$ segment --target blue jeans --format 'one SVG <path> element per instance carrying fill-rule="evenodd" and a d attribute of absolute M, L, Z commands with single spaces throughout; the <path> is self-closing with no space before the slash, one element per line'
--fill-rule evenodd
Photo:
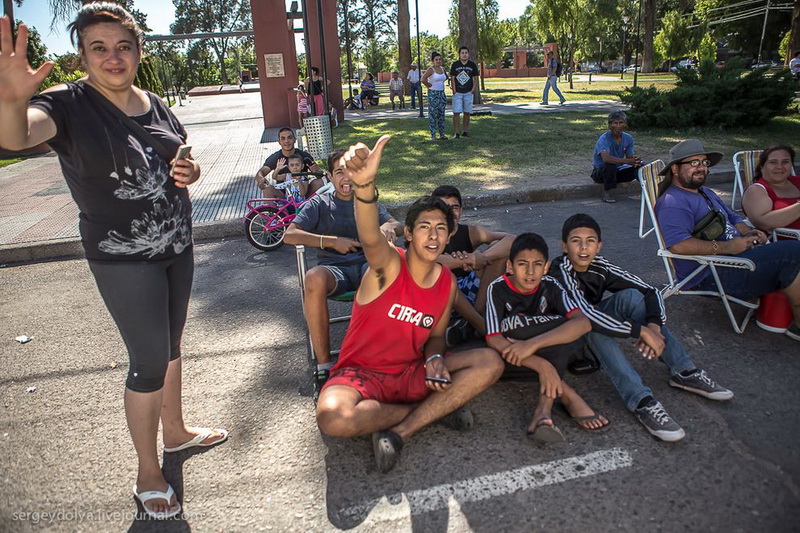
<path fill-rule="evenodd" d="M 411 105 L 412 108 L 416 106 L 416 102 L 415 97 L 418 95 L 420 102 L 420 106 L 423 106 L 422 99 L 422 93 L 421 82 L 415 83 L 410 83 Z"/>
<path fill-rule="evenodd" d="M 587 343 L 599 360 L 629 410 L 634 411 L 642 399 L 653 394 L 645 385 L 614 338 L 598 333 L 592 332 L 587 335 Z M 594 307 L 621 320 L 628 320 L 644 325 L 646 318 L 643 294 L 634 289 L 625 289 L 614 294 Z M 670 375 L 694 369 L 694 365 L 678 340 L 674 338 L 666 327 L 661 328 L 667 344 L 660 358 L 669 367 Z"/>
<path fill-rule="evenodd" d="M 548 103 L 549 91 L 551 87 L 562 102 L 566 100 L 558 88 L 557 83 L 557 76 L 553 75 L 548 78 L 544 87 L 543 95 L 542 100 L 545 104 Z"/>

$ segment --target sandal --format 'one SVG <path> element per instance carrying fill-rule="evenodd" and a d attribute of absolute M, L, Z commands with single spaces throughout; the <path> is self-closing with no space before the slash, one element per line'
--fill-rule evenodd
<path fill-rule="evenodd" d="M 146 502 L 153 500 L 164 500 L 169 504 L 175 493 L 171 485 L 168 485 L 167 491 L 163 492 L 159 491 L 146 491 L 139 493 L 135 484 L 133 488 L 133 493 L 134 497 L 141 505 L 145 513 L 150 517 L 157 520 L 167 519 L 178 515 L 182 510 L 181 504 L 176 500 L 177 509 L 159 512 L 154 511 L 147 506 Z"/>
<path fill-rule="evenodd" d="M 190 440 L 180 445 L 173 447 L 164 447 L 163 452 L 170 453 L 181 451 L 193 447 L 211 447 L 222 443 L 226 441 L 228 437 L 228 431 L 224 429 L 203 429 L 203 431 Z M 205 440 L 214 435 L 215 432 L 220 434 L 221 436 L 215 440 L 209 443 L 204 443 Z"/>
<path fill-rule="evenodd" d="M 537 422 L 533 431 L 527 431 L 526 434 L 529 439 L 535 442 L 545 444 L 564 442 L 566 440 L 561 431 L 554 425 L 545 424 L 546 420 L 554 423 L 550 417 L 542 417 Z"/>
<path fill-rule="evenodd" d="M 565 405 L 562 402 L 558 401 L 553 404 L 553 412 L 562 417 L 575 423 L 579 428 L 592 433 L 604 433 L 611 428 L 611 423 L 610 421 L 598 428 L 586 427 L 583 422 L 591 422 L 597 420 L 601 420 L 601 415 L 595 412 L 593 415 L 578 417 L 571 416 Z"/>

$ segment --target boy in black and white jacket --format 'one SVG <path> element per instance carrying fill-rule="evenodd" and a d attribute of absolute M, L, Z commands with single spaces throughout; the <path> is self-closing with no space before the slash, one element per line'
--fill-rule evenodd
<path fill-rule="evenodd" d="M 676 441 L 685 437 L 685 432 L 667 413 L 661 403 L 654 399 L 652 391 L 646 387 L 613 337 L 635 339 L 634 344 L 645 358 L 650 359 L 660 357 L 670 370 L 669 384 L 714 400 L 730 400 L 734 394 L 712 381 L 703 370 L 696 368 L 681 344 L 664 325 L 666 320 L 663 300 L 658 290 L 598 255 L 602 248 L 601 229 L 593 218 L 585 214 L 576 214 L 567 219 L 562 228 L 562 246 L 564 254 L 553 261 L 549 274 L 559 281 L 579 308 L 592 323 L 592 332 L 587 335 L 587 343 L 600 361 L 626 405 L 652 435 L 666 441 Z M 612 293 L 610 297 L 603 299 L 606 292 Z"/>

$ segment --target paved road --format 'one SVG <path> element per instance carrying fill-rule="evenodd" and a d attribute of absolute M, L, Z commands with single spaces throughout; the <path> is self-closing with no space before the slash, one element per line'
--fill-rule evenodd
<path fill-rule="evenodd" d="M 84 261 L 74 260 L 0 268 L 3 289 L 0 322 L 0 531 L 38 531 L 32 513 L 53 513 L 52 531 L 339 531 L 604 531 L 797 531 L 800 526 L 800 473 L 797 342 L 750 326 L 743 336 L 733 333 L 718 300 L 679 296 L 667 300 L 671 326 L 698 364 L 737 394 L 729 404 L 711 402 L 669 387 L 664 366 L 636 358 L 634 364 L 668 410 L 688 430 L 686 439 L 673 445 L 652 439 L 624 408 L 603 374 L 571 378 L 571 383 L 614 424 L 607 434 L 590 435 L 562 421 L 568 443 L 548 448 L 533 447 L 523 436 L 534 405 L 535 383 L 501 382 L 471 404 L 478 422 L 472 434 L 460 434 L 440 426 L 429 427 L 409 442 L 397 468 L 386 476 L 375 472 L 369 439 L 324 439 L 316 429 L 307 384 L 302 315 L 297 296 L 293 249 L 286 247 L 268 254 L 258 253 L 241 237 L 202 243 L 196 247 L 197 270 L 185 342 L 185 402 L 190 423 L 217 424 L 232 431 L 229 443 L 201 454 L 171 454 L 164 465 L 168 478 L 183 496 L 187 520 L 162 524 L 134 521 L 130 489 L 135 477 L 135 458 L 123 419 L 122 394 L 127 362 L 120 339 L 100 301 Z M 603 226 L 606 256 L 655 281 L 664 281 L 652 241 L 635 238 L 639 200 L 630 196 L 611 206 L 592 200 L 515 205 L 467 210 L 467 221 L 518 232 L 530 229 L 547 235 L 555 255 L 561 221 L 579 209 L 597 216 Z M 24 346 L 12 340 L 23 333 L 35 339 Z"/>

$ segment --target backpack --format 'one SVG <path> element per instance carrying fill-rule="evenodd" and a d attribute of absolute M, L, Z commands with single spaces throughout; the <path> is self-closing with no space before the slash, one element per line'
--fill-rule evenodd
<path fill-rule="evenodd" d="M 562 64 L 559 60 L 556 65 L 555 76 L 557 77 L 561 77 L 562 75 Z"/>

